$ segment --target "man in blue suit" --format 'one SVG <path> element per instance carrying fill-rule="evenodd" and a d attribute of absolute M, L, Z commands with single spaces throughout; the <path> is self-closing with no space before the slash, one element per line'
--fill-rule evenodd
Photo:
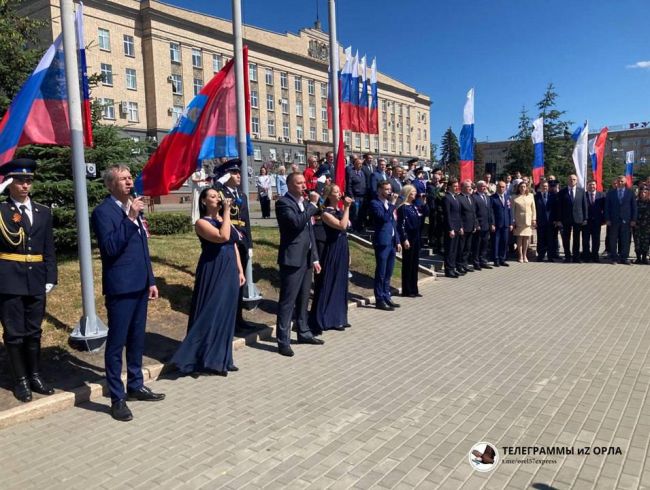
<path fill-rule="evenodd" d="M 577 186 L 578 180 L 576 174 L 571 174 L 568 178 L 566 187 L 558 192 L 555 207 L 555 224 L 560 227 L 563 247 L 565 257 L 564 262 L 573 262 L 577 263 L 581 262 L 580 255 L 580 240 L 584 226 L 586 226 L 588 217 L 587 202 L 584 189 Z"/>
<path fill-rule="evenodd" d="M 444 259 L 445 277 L 457 278 L 461 275 L 465 275 L 465 271 L 457 268 L 457 261 L 459 241 L 459 237 L 463 232 L 461 214 L 461 206 L 459 202 L 459 182 L 455 179 L 450 179 L 447 186 L 447 191 L 443 200 L 444 228 Z"/>
<path fill-rule="evenodd" d="M 374 291 L 377 309 L 391 311 L 400 306 L 391 300 L 390 281 L 393 271 L 396 252 L 401 253 L 401 245 L 398 237 L 395 219 L 395 203 L 398 195 L 393 194 L 390 183 L 386 181 L 379 181 L 376 191 L 378 197 L 372 200 L 369 208 L 371 221 L 374 233 L 372 239 L 375 253 L 376 263 L 374 282 Z"/>
<path fill-rule="evenodd" d="M 377 161 L 377 169 L 371 174 L 370 179 L 370 188 L 373 195 L 373 199 L 378 197 L 378 193 L 377 191 L 379 183 L 383 181 L 387 181 L 388 179 L 386 171 L 386 160 L 380 157 Z"/>
<path fill-rule="evenodd" d="M 554 226 L 552 212 L 556 195 L 549 192 L 549 181 L 542 181 L 539 186 L 538 191 L 533 198 L 535 198 L 537 242 L 537 261 L 542 262 L 547 255 L 549 262 L 553 262 L 552 251 L 552 235 Z"/>
<path fill-rule="evenodd" d="M 509 233 L 512 231 L 514 222 L 510 198 L 506 193 L 506 183 L 500 180 L 497 184 L 497 192 L 491 196 L 491 202 L 494 219 L 494 224 L 491 230 L 493 234 L 493 251 L 494 267 L 510 265 L 506 262 L 508 247 Z"/>
<path fill-rule="evenodd" d="M 630 246 L 630 240 L 631 228 L 635 226 L 638 212 L 636 200 L 632 191 L 626 187 L 626 180 L 625 176 L 618 176 L 616 183 L 616 188 L 609 191 L 606 196 L 605 211 L 605 218 L 608 229 L 610 258 L 613 263 L 619 262 L 626 265 L 630 263 L 628 259 Z"/>
<path fill-rule="evenodd" d="M 587 183 L 587 203 L 588 215 L 587 224 L 583 229 L 583 260 L 588 261 L 599 262 L 599 253 L 601 234 L 601 228 L 605 221 L 605 196 L 603 192 L 598 192 L 596 182 L 592 180 Z"/>
<path fill-rule="evenodd" d="M 102 263 L 102 283 L 108 317 L 108 333 L 105 350 L 105 366 L 108 390 L 111 397 L 111 414 L 116 420 L 128 421 L 134 418 L 125 400 L 160 401 L 166 395 L 154 393 L 143 384 L 142 368 L 148 300 L 158 298 L 158 292 L 154 279 L 148 248 L 147 233 L 142 221 L 143 201 L 141 197 L 132 198 L 133 180 L 128 167 L 124 165 L 115 165 L 105 169 L 104 182 L 110 193 L 93 211 L 91 221 L 98 241 Z M 127 388 L 126 394 L 121 378 L 123 350 L 126 346 Z"/>
<path fill-rule="evenodd" d="M 365 205 L 364 201 L 366 197 L 366 177 L 362 170 L 362 158 L 355 158 L 352 166 L 346 167 L 346 195 L 353 198 L 354 202 L 350 210 L 353 229 L 358 232 L 363 230 L 363 220 L 362 211 Z"/>

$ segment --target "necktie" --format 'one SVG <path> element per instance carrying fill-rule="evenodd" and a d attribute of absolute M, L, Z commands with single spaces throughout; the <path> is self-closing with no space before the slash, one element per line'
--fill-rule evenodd
<path fill-rule="evenodd" d="M 574 192 L 573 188 L 570 188 L 569 190 L 570 198 L 573 202 L 574 198 Z"/>
<path fill-rule="evenodd" d="M 22 204 L 24 205 L 20 205 L 21 215 L 21 224 L 24 229 L 28 234 L 30 233 L 32 224 L 27 213 L 27 209 L 26 205 Z"/>
<path fill-rule="evenodd" d="M 543 193 L 543 200 L 545 207 L 547 203 L 547 193 Z"/>
<path fill-rule="evenodd" d="M 471 199 L 469 195 L 467 195 L 467 199 L 469 204 L 471 204 Z"/>
<path fill-rule="evenodd" d="M 622 202 L 623 198 L 623 189 L 620 189 L 618 192 L 619 202 Z"/>
<path fill-rule="evenodd" d="M 502 206 L 505 204 L 503 195 L 501 193 L 500 198 L 500 199 Z"/>
<path fill-rule="evenodd" d="M 591 204 L 593 205 L 595 200 L 595 196 L 592 192 L 591 194 Z"/>

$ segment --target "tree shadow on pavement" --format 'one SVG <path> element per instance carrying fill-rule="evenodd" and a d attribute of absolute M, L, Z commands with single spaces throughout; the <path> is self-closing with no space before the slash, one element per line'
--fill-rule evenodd
<path fill-rule="evenodd" d="M 156 277 L 156 285 L 159 291 L 160 297 L 169 300 L 172 310 L 188 315 L 189 315 L 191 306 L 192 290 L 189 286 L 178 284 L 168 284 L 164 277 Z"/>

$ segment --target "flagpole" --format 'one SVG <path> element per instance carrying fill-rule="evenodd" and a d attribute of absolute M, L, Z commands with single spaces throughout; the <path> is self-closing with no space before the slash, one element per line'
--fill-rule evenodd
<path fill-rule="evenodd" d="M 242 162 L 241 171 L 242 178 L 241 180 L 242 190 L 249 203 L 249 186 L 246 123 L 245 96 L 244 77 L 243 54 L 242 28 L 241 9 L 241 0 L 232 0 L 235 69 L 237 113 L 237 136 L 239 155 Z M 245 272 L 246 282 L 246 287 L 243 299 L 245 305 L 249 305 L 246 309 L 253 309 L 262 298 L 253 281 L 252 252 L 252 247 L 250 248 Z"/>
<path fill-rule="evenodd" d="M 74 185 L 81 286 L 83 314 L 70 336 L 71 343 L 90 351 L 99 350 L 107 335 L 107 328 L 97 316 L 95 303 L 89 221 L 85 163 L 79 75 L 78 71 L 75 20 L 72 0 L 60 0 L 68 105 L 71 134 L 72 164 Z"/>
<path fill-rule="evenodd" d="M 339 86 L 338 82 L 339 60 L 338 53 L 339 55 L 336 26 L 336 11 L 335 0 L 329 0 L 329 14 L 330 66 L 329 81 L 331 89 L 332 101 L 331 100 L 332 110 L 332 117 L 333 145 L 334 161 L 336 162 L 338 158 L 339 140 L 340 111 L 339 106 Z"/>

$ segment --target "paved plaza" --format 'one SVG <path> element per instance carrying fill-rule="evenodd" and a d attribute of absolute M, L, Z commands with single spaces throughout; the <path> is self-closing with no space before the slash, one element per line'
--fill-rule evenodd
<path fill-rule="evenodd" d="M 168 395 L 163 403 L 130 402 L 135 418 L 130 424 L 113 421 L 106 405 L 93 402 L 0 431 L 0 480 L 3 489 L 50 488 L 471 488 L 650 488 L 650 315 L 649 266 L 512 263 L 511 267 L 473 273 L 459 280 L 442 279 L 422 285 L 423 299 L 399 299 L 403 307 L 391 314 L 368 307 L 350 309 L 351 330 L 325 334 L 326 346 L 295 346 L 295 358 L 277 356 L 273 343 L 263 343 L 235 352 L 240 371 L 225 377 L 162 379 L 150 385 Z M 475 471 L 468 458 L 471 447 L 484 440 L 496 446 L 501 460 L 490 472 Z M 540 448 L 549 453 L 574 450 L 574 454 L 539 454 Z M 578 454 L 587 446 L 590 454 Z"/>

